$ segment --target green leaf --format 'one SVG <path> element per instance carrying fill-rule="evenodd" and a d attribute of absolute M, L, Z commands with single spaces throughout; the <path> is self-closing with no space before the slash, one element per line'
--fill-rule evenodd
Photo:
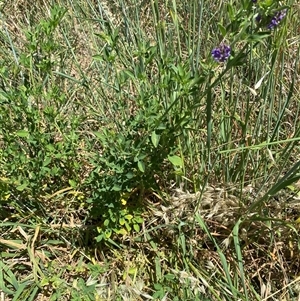
<path fill-rule="evenodd" d="M 93 132 L 98 139 L 103 143 L 105 143 L 107 141 L 107 137 L 103 134 L 99 132 Z"/>
<path fill-rule="evenodd" d="M 52 159 L 50 157 L 46 157 L 44 160 L 43 165 L 43 167 L 45 167 L 51 163 Z"/>
<path fill-rule="evenodd" d="M 126 221 L 125 226 L 127 231 L 130 232 L 131 231 L 131 227 Z"/>
<path fill-rule="evenodd" d="M 224 38 L 226 35 L 226 30 L 224 26 L 220 23 L 218 23 L 218 26 L 221 33 Z"/>
<path fill-rule="evenodd" d="M 179 167 L 183 167 L 183 160 L 181 159 L 182 158 L 176 155 L 173 156 L 168 156 L 168 159 L 174 166 Z"/>
<path fill-rule="evenodd" d="M 135 216 L 134 219 L 135 222 L 140 224 L 144 222 L 144 219 L 140 216 Z"/>
<path fill-rule="evenodd" d="M 28 301 L 32 301 L 36 300 L 36 296 L 39 291 L 40 288 L 37 286 L 35 286 L 31 293 L 30 297 L 26 300 Z"/>
<path fill-rule="evenodd" d="M 16 135 L 23 138 L 27 138 L 29 136 L 29 132 L 25 130 L 20 130 L 16 132 Z"/>
<path fill-rule="evenodd" d="M 76 182 L 74 180 L 70 179 L 68 180 L 70 181 L 68 181 L 70 185 L 72 188 L 76 188 Z"/>
<path fill-rule="evenodd" d="M 45 148 L 51 152 L 55 151 L 55 148 L 52 144 L 48 144 L 48 146 L 47 144 Z"/>
<path fill-rule="evenodd" d="M 115 184 L 112 189 L 114 191 L 121 191 L 122 189 L 123 188 L 119 185 Z"/>
<path fill-rule="evenodd" d="M 94 60 L 99 61 L 103 61 L 103 55 L 94 55 L 92 56 Z"/>
<path fill-rule="evenodd" d="M 24 283 L 19 286 L 18 287 L 15 293 L 14 292 L 14 297 L 12 301 L 15 301 L 20 300 L 19 298 L 24 291 L 26 287 L 26 282 L 24 285 Z"/>
<path fill-rule="evenodd" d="M 140 171 L 144 173 L 145 171 L 145 165 L 143 161 L 138 161 L 138 167 Z"/>
<path fill-rule="evenodd" d="M 138 224 L 134 224 L 133 227 L 136 232 L 139 232 L 140 230 L 140 226 Z"/>
<path fill-rule="evenodd" d="M 128 70 L 123 70 L 122 73 L 123 73 L 132 79 L 135 79 L 135 77 L 132 71 Z"/>
<path fill-rule="evenodd" d="M 23 191 L 28 185 L 28 183 L 24 183 L 20 185 L 15 188 L 19 191 Z"/>
<path fill-rule="evenodd" d="M 245 298 L 245 300 L 249 301 L 248 296 L 246 284 L 246 280 L 245 273 L 244 269 L 243 262 L 242 252 L 239 239 L 239 227 L 241 223 L 241 220 L 237 220 L 239 221 L 235 224 L 232 234 L 233 234 L 234 244 L 236 252 L 236 255 L 238 260 L 238 264 L 240 272 L 240 278 L 243 286 Z"/>
<path fill-rule="evenodd" d="M 228 14 L 231 21 L 234 21 L 236 16 L 236 13 L 232 5 L 228 4 L 227 7 Z"/>
<path fill-rule="evenodd" d="M 157 148 L 157 147 L 159 143 L 160 137 L 161 136 L 155 133 L 157 132 L 153 131 L 151 135 L 151 141 L 154 147 Z"/>
<path fill-rule="evenodd" d="M 126 219 L 130 221 L 133 217 L 134 216 L 130 214 L 126 214 L 125 216 L 125 220 Z"/>
<path fill-rule="evenodd" d="M 110 229 L 106 229 L 105 232 L 105 236 L 106 238 L 110 238 L 112 234 L 112 230 Z"/>
<path fill-rule="evenodd" d="M 121 229 L 120 229 L 116 231 L 114 231 L 118 234 L 125 235 L 129 233 L 123 228 Z"/>
<path fill-rule="evenodd" d="M 269 32 L 258 32 L 260 33 L 256 33 L 248 36 L 248 38 L 247 38 L 249 42 L 259 42 L 266 38 L 270 37 L 271 33 Z"/>
<path fill-rule="evenodd" d="M 104 236 L 104 234 L 100 234 L 102 235 L 98 235 L 96 238 L 96 241 L 99 242 L 103 240 Z M 55 298 L 55 300 L 56 300 L 56 299 Z"/>
<path fill-rule="evenodd" d="M 134 176 L 133 172 L 129 172 L 125 175 L 127 178 L 128 179 L 132 179 Z"/>

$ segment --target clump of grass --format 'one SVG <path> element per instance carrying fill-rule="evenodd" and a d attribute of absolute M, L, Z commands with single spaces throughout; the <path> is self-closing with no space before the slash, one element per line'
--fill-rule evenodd
<path fill-rule="evenodd" d="M 113 3 L 74 0 L 51 5 L 46 2 L 37 2 L 32 8 L 24 1 L 8 4 L 2 12 L 0 91 L 1 112 L 0 143 L 1 253 L 0 292 L 9 300 L 282 300 L 296 300 L 298 295 L 299 269 L 299 139 L 300 135 L 298 89 L 299 46 L 298 21 L 294 13 L 297 4 L 290 0 L 284 7 L 277 1 L 243 1 L 239 3 L 157 2 L 117 1 Z"/>

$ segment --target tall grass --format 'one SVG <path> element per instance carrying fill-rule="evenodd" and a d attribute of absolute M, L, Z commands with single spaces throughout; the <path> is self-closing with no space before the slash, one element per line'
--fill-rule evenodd
<path fill-rule="evenodd" d="M 284 4 L 276 1 L 224 1 L 217 4 L 203 1 L 126 1 L 118 0 L 111 2 L 70 0 L 66 1 L 39 1 L 31 6 L 24 1 L 6 4 L 1 13 L 0 146 L 1 257 L 0 292 L 3 300 L 272 300 L 297 300 L 299 293 L 297 286 L 299 269 L 299 152 L 300 128 L 298 91 L 299 75 L 299 23 L 296 12 L 299 5 L 291 0 Z M 220 64 L 212 58 L 211 51 L 223 43 L 231 46 L 231 56 Z M 273 31 L 266 28 L 273 15 L 287 7 L 288 14 Z M 259 13 L 263 20 L 256 21 Z"/>

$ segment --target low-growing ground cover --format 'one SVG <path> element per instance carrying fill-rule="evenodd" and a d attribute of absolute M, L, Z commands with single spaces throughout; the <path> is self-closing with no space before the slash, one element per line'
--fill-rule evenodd
<path fill-rule="evenodd" d="M 299 151 L 300 129 L 299 107 L 299 4 L 295 1 L 224 1 L 217 3 L 202 1 L 117 1 L 108 2 L 87 0 L 19 2 L 1 2 L 0 109 L 0 234 L 1 265 L 0 274 L 0 300 L 299 300 L 299 290 L 300 158 Z"/>

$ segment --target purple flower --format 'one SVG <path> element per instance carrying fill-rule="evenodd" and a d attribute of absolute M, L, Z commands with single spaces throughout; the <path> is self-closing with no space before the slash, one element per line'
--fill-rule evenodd
<path fill-rule="evenodd" d="M 276 13 L 272 18 L 270 22 L 267 27 L 269 27 L 267 28 L 271 30 L 273 29 L 277 26 L 278 26 L 280 22 L 284 19 L 287 13 L 287 9 L 283 9 L 285 10 L 282 10 Z"/>
<path fill-rule="evenodd" d="M 229 58 L 231 50 L 230 46 L 226 45 L 222 43 L 219 47 L 214 48 L 211 53 L 214 59 L 218 62 L 223 62 L 227 60 Z"/>
<path fill-rule="evenodd" d="M 258 23 L 262 20 L 262 16 L 259 14 L 255 17 L 255 21 Z"/>

